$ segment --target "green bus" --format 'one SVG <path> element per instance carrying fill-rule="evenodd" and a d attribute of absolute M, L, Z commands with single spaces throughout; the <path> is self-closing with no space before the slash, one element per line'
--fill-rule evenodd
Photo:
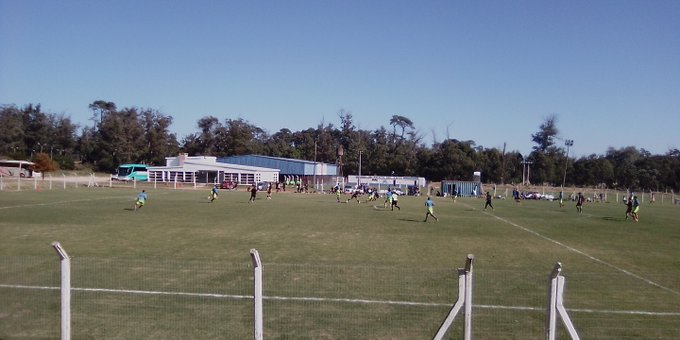
<path fill-rule="evenodd" d="M 141 164 L 123 164 L 118 167 L 116 172 L 113 176 L 113 179 L 123 181 L 148 181 L 148 174 L 147 165 Z"/>

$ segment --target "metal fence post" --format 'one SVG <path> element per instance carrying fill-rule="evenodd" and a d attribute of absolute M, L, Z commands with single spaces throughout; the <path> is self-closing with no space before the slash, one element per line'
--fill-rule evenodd
<path fill-rule="evenodd" d="M 556 319 L 557 315 L 556 311 L 557 295 L 557 277 L 561 270 L 561 263 L 557 262 L 554 267 L 550 274 L 548 279 L 549 289 L 549 300 L 547 313 L 546 330 L 546 336 L 547 340 L 555 340 L 556 336 Z"/>
<path fill-rule="evenodd" d="M 454 320 L 456 315 L 460 312 L 461 308 L 465 306 L 465 340 L 472 340 L 472 263 L 475 256 L 469 253 L 466 260 L 465 268 L 458 269 L 458 298 L 445 319 L 440 326 L 433 340 L 439 340 L 443 339 Z"/>
<path fill-rule="evenodd" d="M 253 263 L 254 271 L 254 340 L 263 340 L 263 299 L 262 270 L 262 266 L 258 251 L 255 249 L 251 249 L 250 252 Z"/>
<path fill-rule="evenodd" d="M 559 315 L 568 331 L 571 339 L 580 340 L 580 338 L 577 333 L 563 304 L 563 298 L 565 279 L 561 274 L 562 266 L 560 262 L 557 262 L 554 267 L 549 276 L 549 300 L 546 325 L 546 334 L 547 340 L 555 340 L 557 335 L 557 315 Z"/>
<path fill-rule="evenodd" d="M 465 268 L 466 276 L 465 295 L 465 321 L 464 340 L 472 340 L 472 280 L 473 276 L 472 271 L 473 270 L 472 263 L 475 255 L 469 254 L 468 253 Z"/>
<path fill-rule="evenodd" d="M 70 340 L 71 336 L 71 327 L 70 288 L 70 259 L 68 255 L 61 246 L 60 243 L 55 241 L 52 245 L 60 258 L 61 266 L 61 340 Z"/>

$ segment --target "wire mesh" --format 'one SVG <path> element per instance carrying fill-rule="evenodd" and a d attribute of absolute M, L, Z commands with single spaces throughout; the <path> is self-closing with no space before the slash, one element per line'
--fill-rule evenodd
<path fill-rule="evenodd" d="M 72 258 L 72 338 L 133 339 L 211 339 L 216 338 L 243 339 L 253 337 L 253 268 L 247 258 L 241 263 L 225 263 L 214 260 L 177 260 L 162 258 Z M 458 281 L 456 268 L 414 268 L 264 263 L 264 337 L 280 339 L 425 339 L 433 336 L 457 298 Z M 675 339 L 680 332 L 680 298 L 677 279 L 660 275 L 642 279 L 622 273 L 566 272 L 565 306 L 582 339 Z M 498 270 L 475 267 L 473 282 L 473 334 L 475 339 L 544 339 L 549 267 L 544 271 L 517 269 Z M 55 255 L 48 257 L 0 256 L 0 338 L 59 338 L 59 261 Z M 446 336 L 450 339 L 462 339 L 464 316 L 458 315 Z M 558 320 L 559 339 L 566 339 L 569 335 Z"/>

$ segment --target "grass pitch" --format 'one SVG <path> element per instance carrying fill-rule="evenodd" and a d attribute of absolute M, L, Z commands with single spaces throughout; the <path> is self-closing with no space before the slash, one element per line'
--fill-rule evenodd
<path fill-rule="evenodd" d="M 350 338 L 395 339 L 431 338 L 456 298 L 457 281 L 455 268 L 463 266 L 466 254 L 474 254 L 474 337 L 485 339 L 518 339 L 543 338 L 548 274 L 557 260 L 563 263 L 567 286 L 564 302 L 582 339 L 672 338 L 680 332 L 680 211 L 676 205 L 643 204 L 640 223 L 625 220 L 625 205 L 613 203 L 589 203 L 579 215 L 572 203 L 560 209 L 557 202 L 494 200 L 495 210 L 483 210 L 484 200 L 435 198 L 435 212 L 440 221 L 425 221 L 424 197 L 400 197 L 400 211 L 383 208 L 383 201 L 337 203 L 334 195 L 278 193 L 269 201 L 262 192 L 255 203 L 248 204 L 249 193 L 220 191 L 220 198 L 210 204 L 208 189 L 169 190 L 148 188 L 148 205 L 136 212 L 132 211 L 137 190 L 101 188 L 11 192 L 0 192 L 0 338 L 57 338 L 59 334 L 59 280 L 58 258 L 49 244 L 58 240 L 73 259 L 73 338 L 252 338 L 252 273 L 248 251 L 258 249 L 265 267 L 265 336 L 273 338 Z M 459 338 L 463 316 L 459 315 L 449 336 Z"/>

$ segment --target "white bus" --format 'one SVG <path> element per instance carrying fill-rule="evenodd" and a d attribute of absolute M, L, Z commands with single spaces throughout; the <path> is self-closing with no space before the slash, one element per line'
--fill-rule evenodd
<path fill-rule="evenodd" d="M 41 173 L 34 171 L 35 163 L 29 161 L 13 160 L 0 160 L 0 176 L 7 177 L 17 177 L 28 178 L 39 175 Z"/>

